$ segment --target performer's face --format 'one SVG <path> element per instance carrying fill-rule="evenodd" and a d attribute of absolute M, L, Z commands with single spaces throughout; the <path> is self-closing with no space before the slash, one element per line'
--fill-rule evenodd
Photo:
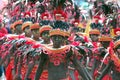
<path fill-rule="evenodd" d="M 104 48 L 105 48 L 109 47 L 110 43 L 110 41 L 102 41 L 101 43 Z"/>
<path fill-rule="evenodd" d="M 21 26 L 23 25 L 20 24 L 16 26 L 15 31 L 17 34 L 21 34 L 22 33 Z"/>
<path fill-rule="evenodd" d="M 95 34 L 91 34 L 93 35 L 90 35 L 91 40 L 94 41 L 98 41 L 98 39 L 99 35 Z"/>
<path fill-rule="evenodd" d="M 32 31 L 31 29 L 33 36 L 38 38 L 39 36 L 39 29 L 33 29 Z"/>
<path fill-rule="evenodd" d="M 54 48 L 60 48 L 60 47 L 62 44 L 64 40 L 63 41 L 64 37 L 59 35 L 55 35 L 50 38 L 52 39 Z"/>
<path fill-rule="evenodd" d="M 47 40 L 50 38 L 49 34 L 49 30 L 48 30 L 46 31 L 45 31 L 41 34 L 42 38 L 42 39 Z"/>
<path fill-rule="evenodd" d="M 27 26 L 24 30 L 25 34 L 29 36 L 31 36 L 31 31 L 29 26 Z"/>

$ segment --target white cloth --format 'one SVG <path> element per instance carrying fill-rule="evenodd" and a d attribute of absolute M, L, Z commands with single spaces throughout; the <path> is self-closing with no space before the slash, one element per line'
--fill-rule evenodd
<path fill-rule="evenodd" d="M 7 80 L 3 71 L 1 78 L 0 76 L 0 80 Z"/>

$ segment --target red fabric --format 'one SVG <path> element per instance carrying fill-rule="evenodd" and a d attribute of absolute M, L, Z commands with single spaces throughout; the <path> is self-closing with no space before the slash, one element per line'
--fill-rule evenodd
<path fill-rule="evenodd" d="M 114 42 L 112 40 L 110 43 L 110 48 L 112 48 L 113 50 L 114 46 Z"/>
<path fill-rule="evenodd" d="M 23 65 L 21 70 L 22 74 L 22 80 L 24 80 L 27 69 L 27 66 L 25 65 Z"/>
<path fill-rule="evenodd" d="M 7 29 L 3 27 L 3 28 L 0 29 L 0 33 L 7 34 L 8 34 L 8 33 Z"/>
<path fill-rule="evenodd" d="M 35 44 L 31 47 L 36 48 L 38 48 L 42 45 L 38 44 Z"/>
<path fill-rule="evenodd" d="M 6 70 L 6 76 L 7 80 L 13 80 L 12 71 L 12 66 L 9 64 Z"/>
<path fill-rule="evenodd" d="M 24 15 L 25 18 L 27 16 L 25 15 L 31 16 L 31 13 L 29 12 L 25 12 Z"/>
<path fill-rule="evenodd" d="M 48 19 L 50 15 L 48 14 L 50 13 L 44 12 L 46 13 L 42 13 L 41 16 L 42 19 L 46 16 Z"/>
<path fill-rule="evenodd" d="M 73 41 L 71 45 L 78 46 L 79 46 L 80 42 L 76 41 L 74 41 L 74 43 Z"/>
<path fill-rule="evenodd" d="M 84 40 L 85 42 L 89 42 L 88 38 L 85 36 L 84 35 Z"/>
<path fill-rule="evenodd" d="M 33 42 L 31 41 L 26 41 L 26 44 L 29 45 L 33 44 Z"/>
<path fill-rule="evenodd" d="M 40 76 L 40 80 L 48 80 L 48 71 L 46 70 L 45 69 L 42 73 L 41 78 Z"/>
<path fill-rule="evenodd" d="M 97 69 L 95 70 L 93 75 L 95 76 L 93 77 L 94 79 L 95 80 L 95 79 L 98 75 Z"/>
<path fill-rule="evenodd" d="M 13 66 L 14 62 L 13 58 L 12 57 L 11 61 L 6 69 L 6 79 L 9 80 L 13 80 L 12 70 L 14 65 Z"/>
<path fill-rule="evenodd" d="M 95 19 L 101 19 L 100 16 L 96 15 L 98 16 L 94 16 Z"/>
<path fill-rule="evenodd" d="M 0 38 L 4 37 L 5 35 L 6 34 L 0 33 Z"/>
<path fill-rule="evenodd" d="M 115 30 L 114 28 L 114 33 L 116 36 L 116 32 L 119 31 L 120 31 L 120 28 L 116 28 Z"/>
<path fill-rule="evenodd" d="M 98 48 L 97 42 L 92 42 L 92 43 L 94 47 L 94 48 Z"/>
<path fill-rule="evenodd" d="M 77 70 L 74 72 L 75 80 L 79 80 L 79 72 L 78 74 Z"/>
<path fill-rule="evenodd" d="M 19 39 L 24 38 L 25 38 L 25 35 L 19 35 L 18 37 Z"/>
<path fill-rule="evenodd" d="M 37 70 L 38 66 L 36 65 L 35 64 L 34 68 L 33 68 L 31 73 L 30 76 L 31 79 L 34 80 L 35 74 Z"/>
<path fill-rule="evenodd" d="M 71 36 L 67 39 L 72 42 L 73 40 L 74 42 L 74 36 Z"/>
<path fill-rule="evenodd" d="M 111 59 L 113 62 L 114 60 L 115 69 L 120 72 L 120 59 L 114 54 L 112 53 L 114 53 L 112 49 L 111 51 L 111 55 L 110 53 Z"/>
<path fill-rule="evenodd" d="M 101 79 L 104 80 L 112 80 L 112 77 L 111 76 L 107 74 L 108 75 L 106 75 Z"/>

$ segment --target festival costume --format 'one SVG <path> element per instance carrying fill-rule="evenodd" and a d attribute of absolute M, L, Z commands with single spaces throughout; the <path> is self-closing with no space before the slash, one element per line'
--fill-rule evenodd
<path fill-rule="evenodd" d="M 52 24 L 51 20 L 50 22 L 50 17 L 51 17 L 49 13 L 47 12 L 45 12 L 41 14 L 41 21 L 40 19 L 39 24 L 40 26 L 49 25 L 51 26 Z"/>
<path fill-rule="evenodd" d="M 94 52 L 94 64 L 95 64 L 92 69 L 92 72 L 94 70 L 93 76 L 94 74 L 94 79 L 96 79 L 99 74 L 99 71 L 103 70 L 108 63 L 110 58 L 109 53 L 109 49 L 112 47 L 110 46 L 109 48 L 109 46 L 105 49 L 105 48 L 98 48 L 98 50 L 95 54 Z M 112 39 L 111 37 L 105 36 L 101 36 L 99 39 L 100 42 L 109 41 L 113 40 Z M 100 79 L 105 80 L 107 80 L 105 79 L 112 80 L 111 76 L 108 74 L 107 74 L 102 78 Z M 102 50 L 103 49 L 104 49 L 104 51 Z"/>
<path fill-rule="evenodd" d="M 30 27 L 32 24 L 32 22 L 26 22 L 22 24 L 22 28 L 23 32 L 26 27 Z"/>
<path fill-rule="evenodd" d="M 90 24 L 91 29 L 96 29 L 101 30 L 101 28 L 104 27 L 100 24 L 102 23 L 97 22 L 99 23 L 94 23 L 96 22 Z M 101 19 L 100 16 L 94 16 L 94 19 L 99 20 Z"/>
<path fill-rule="evenodd" d="M 103 78 L 106 73 L 107 75 L 107 73 L 112 71 L 111 76 L 112 76 L 112 80 L 119 80 L 120 78 L 119 74 L 120 76 L 120 66 L 119 68 L 120 64 L 120 60 L 116 54 L 114 52 L 112 48 L 108 51 L 110 52 L 110 57 L 111 57 L 108 64 L 105 69 L 104 69 L 102 73 L 98 78 L 98 80 L 101 80 L 102 76 Z M 118 41 L 120 40 L 116 41 L 113 48 L 115 49 L 120 45 L 120 41 Z"/>
<path fill-rule="evenodd" d="M 71 55 L 72 57 L 72 52 L 71 54 L 72 49 L 70 45 L 64 45 L 66 46 L 62 46 L 59 48 L 52 48 L 52 46 L 45 46 L 43 47 L 43 51 L 40 56 L 40 57 L 42 61 L 40 61 L 36 74 L 35 80 L 38 80 L 40 75 L 41 75 L 43 67 L 47 64 L 48 68 L 48 80 L 67 80 L 68 76 L 69 78 L 67 65 L 66 61 L 67 63 L 67 58 L 71 59 L 69 58 L 71 57 L 67 57 Z M 58 30 L 54 30 L 50 31 L 50 36 L 58 35 L 63 36 L 64 36 L 64 31 Z M 86 78 L 86 80 L 88 79 L 88 76 L 83 74 L 81 74 L 84 70 L 83 71 L 79 69 L 78 70 L 83 78 Z M 73 58 L 73 63 L 74 65 L 75 56 Z M 81 68 L 83 67 L 81 66 L 80 66 Z M 61 70 L 62 68 L 62 72 Z"/>
<path fill-rule="evenodd" d="M 90 51 L 91 51 L 88 56 L 87 63 L 87 67 L 90 73 L 92 72 L 92 67 L 94 64 L 93 65 L 94 58 L 94 54 L 95 50 L 99 48 L 100 46 L 100 44 L 98 40 L 96 40 L 98 39 L 94 40 L 90 39 L 92 40 L 88 40 L 87 49 L 88 47 Z M 100 36 L 100 31 L 96 29 L 93 29 L 89 31 L 89 36 L 92 38 L 91 36 L 93 35 L 97 35 L 95 36 L 98 37 Z"/>

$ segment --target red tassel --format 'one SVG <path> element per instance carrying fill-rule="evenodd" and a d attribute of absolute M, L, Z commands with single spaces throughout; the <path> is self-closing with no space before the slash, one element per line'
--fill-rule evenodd
<path fill-rule="evenodd" d="M 85 36 L 84 35 L 84 40 L 85 42 L 89 42 L 88 38 Z"/>
<path fill-rule="evenodd" d="M 112 40 L 110 43 L 110 48 L 114 48 L 114 42 Z"/>
<path fill-rule="evenodd" d="M 18 37 L 19 39 L 24 38 L 26 37 L 23 35 L 19 35 Z"/>
<path fill-rule="evenodd" d="M 26 41 L 26 44 L 29 45 L 33 44 L 33 42 L 31 41 Z"/>
<path fill-rule="evenodd" d="M 32 48 L 38 48 L 42 45 L 38 44 L 36 44 L 32 46 L 34 47 Z"/>

